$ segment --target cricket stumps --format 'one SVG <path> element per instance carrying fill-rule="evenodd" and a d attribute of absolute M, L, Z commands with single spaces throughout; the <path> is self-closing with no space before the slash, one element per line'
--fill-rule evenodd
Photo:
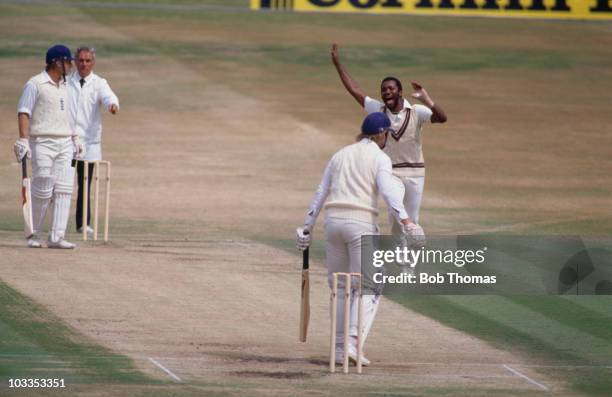
<path fill-rule="evenodd" d="M 93 175 L 94 179 L 93 230 L 93 240 L 98 240 L 99 202 L 99 172 L 100 165 L 105 165 L 105 189 L 104 242 L 108 241 L 109 221 L 110 195 L 111 161 L 97 160 L 95 161 L 84 161 L 83 186 L 83 217 L 82 222 L 83 228 L 83 232 L 82 236 L 84 241 L 88 239 L 87 232 L 88 195 L 89 163 L 93 163 L 94 165 Z"/>
<path fill-rule="evenodd" d="M 362 331 L 363 313 L 361 273 L 333 273 L 333 279 L 331 297 L 331 319 L 330 342 L 330 359 L 329 368 L 331 373 L 335 373 L 336 361 L 336 334 L 337 326 L 336 321 L 338 286 L 338 281 L 341 276 L 345 279 L 344 295 L 344 299 L 343 338 L 343 349 L 344 353 L 343 360 L 343 373 L 349 373 L 349 358 L 348 351 L 350 342 L 349 337 L 351 306 L 352 277 L 359 279 L 357 290 L 358 317 L 357 322 L 357 359 L 356 361 L 357 373 L 362 373 Z"/>

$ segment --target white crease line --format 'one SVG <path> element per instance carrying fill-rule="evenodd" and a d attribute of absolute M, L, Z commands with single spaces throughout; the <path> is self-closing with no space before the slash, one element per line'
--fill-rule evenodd
<path fill-rule="evenodd" d="M 538 387 L 543 390 L 547 391 L 549 390 L 547 387 L 540 383 L 532 379 L 518 371 L 509 366 L 505 364 L 503 364 L 504 369 L 505 368 L 516 375 L 524 379 L 530 383 Z"/>
<path fill-rule="evenodd" d="M 161 369 L 178 382 L 182 382 L 181 378 L 180 378 L 154 359 L 149 357 L 149 360 L 154 364 Z"/>

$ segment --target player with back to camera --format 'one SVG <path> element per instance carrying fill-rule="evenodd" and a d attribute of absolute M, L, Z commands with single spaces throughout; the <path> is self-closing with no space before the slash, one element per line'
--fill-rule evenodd
<path fill-rule="evenodd" d="M 422 247 L 425 238 L 423 229 L 411 220 L 402 203 L 404 191 L 402 186 L 392 175 L 391 159 L 381 150 L 388 140 L 388 135 L 393 133 L 389 119 L 384 113 L 375 112 L 368 115 L 364 120 L 356 142 L 345 147 L 333 155 L 327 166 L 310 206 L 303 226 L 297 229 L 297 246 L 301 250 L 308 248 L 312 240 L 315 223 L 321 208 L 325 207 L 326 211 L 325 223 L 326 261 L 328 272 L 328 283 L 331 289 L 333 281 L 333 273 L 340 272 L 362 273 L 361 263 L 362 236 L 380 234 L 377 222 L 378 211 L 377 204 L 379 191 L 385 201 L 390 214 L 398 224 L 407 243 L 412 247 Z M 364 295 L 363 300 L 364 315 L 361 339 L 363 344 L 372 326 L 380 300 L 380 289 L 368 282 L 367 277 L 363 280 Z M 344 279 L 341 278 L 338 283 L 336 323 L 336 361 L 341 364 L 344 359 L 343 338 L 344 324 Z M 356 282 L 353 281 L 351 294 L 350 333 L 350 343 L 347 354 L 352 362 L 357 363 L 357 323 L 358 311 Z M 363 365 L 370 365 L 364 356 L 362 360 Z"/>
<path fill-rule="evenodd" d="M 32 159 L 32 182 L 31 189 L 32 203 L 33 235 L 29 236 L 27 244 L 30 248 L 42 248 L 39 235 L 50 203 L 52 202 L 50 228 L 47 244 L 48 248 L 73 249 L 75 245 L 65 240 L 65 234 L 70 208 L 74 174 L 71 165 L 72 157 L 83 157 L 85 148 L 73 131 L 70 118 L 70 104 L 66 80 L 66 76 L 71 70 L 73 57 L 69 49 L 63 45 L 56 45 L 48 49 L 46 56 L 46 69 L 29 80 L 24 87 L 18 106 L 18 118 L 19 138 L 14 146 L 15 155 L 20 163 L 25 155 Z"/>
<path fill-rule="evenodd" d="M 382 102 L 366 95 L 341 63 L 337 44 L 333 44 L 331 50 L 332 61 L 344 86 L 347 90 L 364 109 L 368 114 L 375 112 L 382 112 L 387 115 L 394 131 L 391 135 L 383 151 L 391 158 L 394 176 L 398 177 L 404 185 L 405 191 L 403 202 L 409 216 L 415 223 L 419 223 L 419 215 L 425 179 L 425 165 L 422 148 L 422 141 L 423 127 L 427 122 L 436 123 L 443 123 L 447 121 L 445 113 L 439 105 L 435 104 L 424 88 L 413 81 L 412 86 L 414 90 L 411 96 L 424 104 L 411 105 L 403 96 L 403 91 L 401 81 L 394 77 L 387 77 L 382 80 L 380 88 Z M 392 221 L 392 235 L 399 236 L 401 231 L 398 224 Z"/>

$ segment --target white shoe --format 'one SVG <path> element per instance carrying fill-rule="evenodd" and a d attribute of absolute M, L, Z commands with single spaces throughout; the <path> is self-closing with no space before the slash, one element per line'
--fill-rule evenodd
<path fill-rule="evenodd" d="M 40 240 L 37 235 L 33 234 L 35 235 L 30 236 L 27 241 L 27 247 L 30 248 L 41 248 L 42 246 L 42 244 Z"/>
<path fill-rule="evenodd" d="M 344 350 L 342 346 L 343 345 L 336 345 L 335 352 L 335 361 L 337 365 L 343 365 L 344 361 Z"/>
<path fill-rule="evenodd" d="M 63 239 L 58 240 L 60 241 L 54 242 L 53 242 L 49 240 L 47 242 L 47 247 L 51 249 L 73 249 L 77 246 L 76 245 L 67 241 Z"/>
<path fill-rule="evenodd" d="M 89 235 L 93 235 L 94 233 L 94 229 L 89 226 L 87 226 L 87 234 Z M 77 229 L 77 233 L 82 234 L 83 230 L 83 228 L 82 227 Z"/>
<path fill-rule="evenodd" d="M 353 363 L 353 364 L 357 365 L 357 350 L 356 346 L 352 343 L 350 343 L 349 346 L 348 354 L 349 358 L 349 362 Z M 371 362 L 364 355 L 362 350 L 361 358 L 361 362 L 362 366 L 369 366 Z"/>

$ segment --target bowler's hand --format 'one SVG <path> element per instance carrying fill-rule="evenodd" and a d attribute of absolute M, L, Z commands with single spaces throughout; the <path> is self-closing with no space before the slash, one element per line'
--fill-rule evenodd
<path fill-rule="evenodd" d="M 116 104 L 112 104 L 109 108 L 109 112 L 112 114 L 116 114 L 119 110 L 119 108 Z"/>
<path fill-rule="evenodd" d="M 434 103 L 432 99 L 429 96 L 426 90 L 419 84 L 415 82 L 411 82 L 412 87 L 414 91 L 411 96 L 416 99 L 423 103 L 425 105 L 430 108 L 433 107 Z"/>
<path fill-rule="evenodd" d="M 331 55 L 332 61 L 334 65 L 338 65 L 340 62 L 338 49 L 338 45 L 335 43 L 333 43 L 331 49 Z"/>

